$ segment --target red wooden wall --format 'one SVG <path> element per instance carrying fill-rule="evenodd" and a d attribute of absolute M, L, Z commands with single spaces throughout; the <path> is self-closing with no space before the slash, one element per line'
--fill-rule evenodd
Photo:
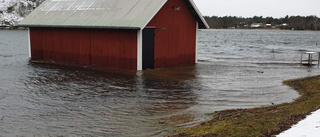
<path fill-rule="evenodd" d="M 51 60 L 61 62 L 80 64 L 89 65 L 96 65 L 96 66 L 137 70 L 137 30 L 118 30 L 96 29 L 79 29 L 35 28 L 30 28 L 31 52 L 31 59 L 47 60 Z"/>
<path fill-rule="evenodd" d="M 196 28 L 196 21 L 182 0 L 169 0 L 156 15 L 147 26 L 153 27 L 157 28 L 155 32 L 155 67 L 157 68 L 175 66 L 193 64 L 195 64 L 195 60 Z M 180 7 L 180 9 L 176 10 L 177 7 Z"/>

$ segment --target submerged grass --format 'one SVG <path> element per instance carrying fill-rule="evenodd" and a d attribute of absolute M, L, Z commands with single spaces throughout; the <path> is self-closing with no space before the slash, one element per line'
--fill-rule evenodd
<path fill-rule="evenodd" d="M 219 136 L 223 137 L 228 136 L 234 136 L 238 137 L 245 136 L 245 137 L 252 136 L 260 136 L 262 137 L 276 135 L 290 128 L 294 124 L 305 118 L 305 116 L 319 109 L 320 101 L 320 76 L 311 77 L 293 80 L 284 81 L 283 83 L 289 86 L 298 91 L 301 96 L 293 102 L 284 104 L 266 107 L 257 108 L 249 109 L 238 109 L 221 111 L 213 113 L 213 119 L 209 121 L 203 123 L 198 126 L 187 129 L 181 132 L 174 135 L 174 137 L 193 136 Z"/>

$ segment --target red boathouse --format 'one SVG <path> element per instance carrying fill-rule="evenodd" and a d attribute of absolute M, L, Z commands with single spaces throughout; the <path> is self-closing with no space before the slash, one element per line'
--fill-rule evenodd
<path fill-rule="evenodd" d="M 197 33 L 198 29 L 206 29 L 209 27 L 192 0 L 46 0 L 28 16 L 18 24 L 21 26 L 29 28 L 29 40 L 30 56 L 32 60 L 40 60 L 79 64 L 114 68 L 138 70 L 196 64 L 197 58 Z"/>

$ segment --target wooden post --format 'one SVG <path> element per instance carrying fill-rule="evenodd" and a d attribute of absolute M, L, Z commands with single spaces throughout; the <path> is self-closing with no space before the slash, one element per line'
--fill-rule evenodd
<path fill-rule="evenodd" d="M 313 65 L 312 64 L 312 54 L 309 54 L 309 66 Z"/>
<path fill-rule="evenodd" d="M 320 61 L 320 52 L 318 52 L 318 67 L 319 69 Z"/>
<path fill-rule="evenodd" d="M 301 51 L 301 55 L 300 66 L 302 66 L 302 62 L 303 64 L 302 59 L 303 53 Z M 320 53 L 319 52 L 319 54 L 320 54 Z"/>

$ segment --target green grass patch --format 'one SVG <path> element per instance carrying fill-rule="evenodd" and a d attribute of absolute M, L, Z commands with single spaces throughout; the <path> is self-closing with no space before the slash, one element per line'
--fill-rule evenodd
<path fill-rule="evenodd" d="M 220 111 L 216 112 L 212 115 L 213 119 L 209 121 L 202 123 L 198 126 L 186 129 L 172 136 L 180 137 L 187 136 L 217 136 L 226 137 L 224 136 L 233 137 L 244 137 L 269 136 L 276 135 L 290 128 L 294 124 L 295 124 L 301 120 L 307 115 L 314 111 L 319 110 L 320 100 L 320 76 L 314 76 L 316 77 L 311 77 L 300 79 L 284 81 L 283 83 L 289 86 L 298 91 L 301 96 L 292 103 L 288 103 L 266 107 L 257 108 L 249 109 L 240 109 L 228 110 Z"/>

